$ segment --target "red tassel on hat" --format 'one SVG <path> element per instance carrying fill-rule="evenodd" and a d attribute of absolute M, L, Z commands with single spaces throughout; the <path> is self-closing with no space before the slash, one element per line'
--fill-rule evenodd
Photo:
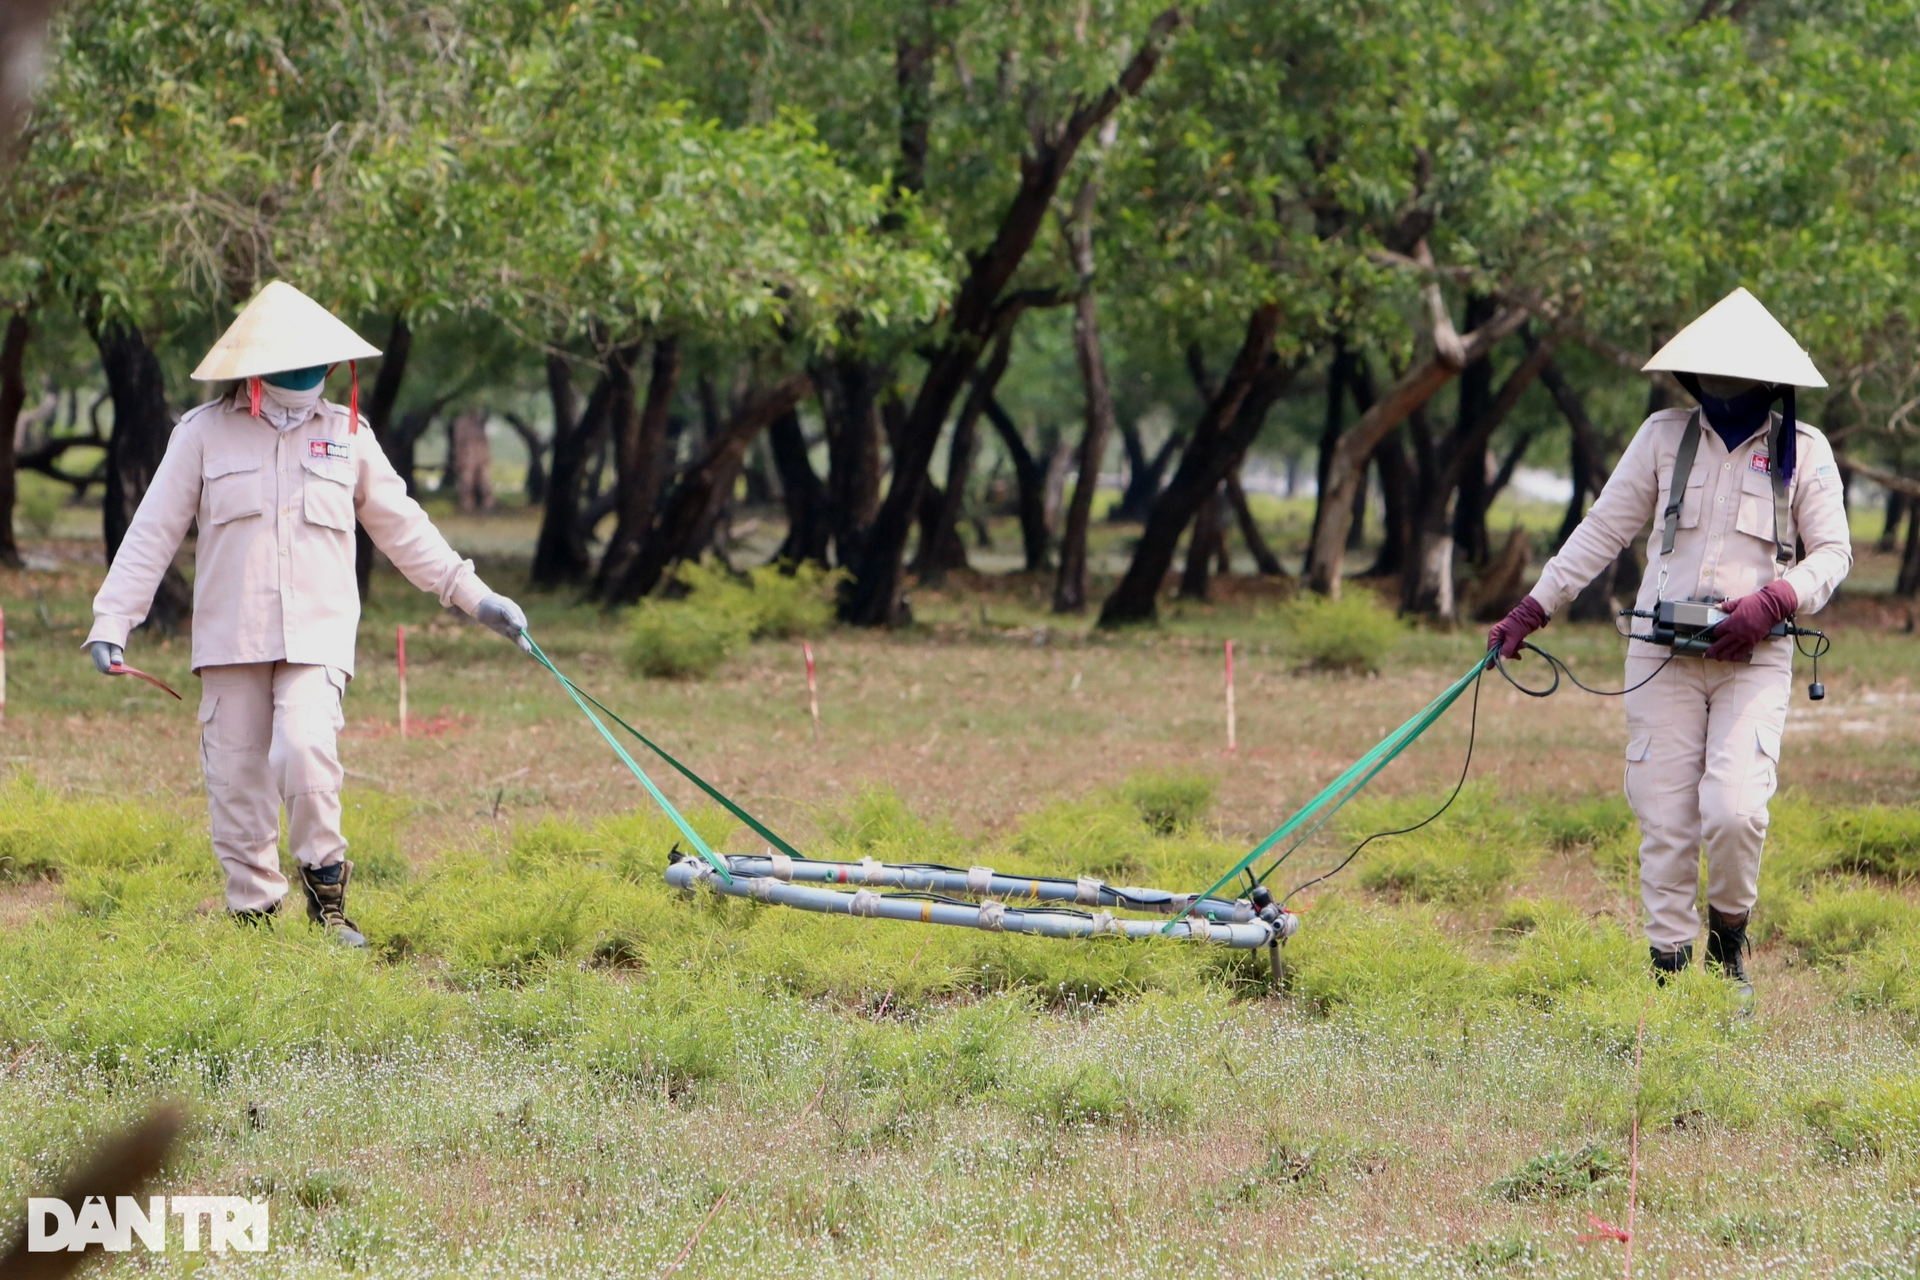
<path fill-rule="evenodd" d="M 356 434 L 360 420 L 358 404 L 357 362 L 349 361 L 351 385 L 350 396 L 350 435 Z"/>
<path fill-rule="evenodd" d="M 249 406 L 250 416 L 257 418 L 261 415 L 262 391 L 262 385 L 259 377 L 248 378 Z"/>

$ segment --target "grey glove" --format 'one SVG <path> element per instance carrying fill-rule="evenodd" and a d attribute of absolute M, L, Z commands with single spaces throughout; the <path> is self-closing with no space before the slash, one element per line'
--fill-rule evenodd
<path fill-rule="evenodd" d="M 477 621 L 500 634 L 515 641 L 522 650 L 531 654 L 531 645 L 524 633 L 527 626 L 527 619 L 522 609 L 513 601 L 503 595 L 495 593 L 482 600 L 478 606 L 475 614 Z"/>
<path fill-rule="evenodd" d="M 102 641 L 90 642 L 88 647 L 95 665 L 100 674 L 110 675 L 114 666 L 122 665 L 124 661 L 124 649 L 119 645 Z"/>

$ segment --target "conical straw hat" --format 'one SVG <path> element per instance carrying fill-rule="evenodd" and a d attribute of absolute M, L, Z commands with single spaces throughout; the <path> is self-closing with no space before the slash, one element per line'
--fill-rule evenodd
<path fill-rule="evenodd" d="M 1663 371 L 1755 380 L 1764 383 L 1820 388 L 1828 385 L 1807 353 L 1747 288 L 1738 288 L 1675 335 L 1642 367 L 1645 372 Z"/>
<path fill-rule="evenodd" d="M 194 380 L 214 382 L 258 377 L 281 372 L 379 356 L 381 352 L 315 301 L 290 284 L 276 280 L 266 285 L 236 318 L 191 375 Z"/>

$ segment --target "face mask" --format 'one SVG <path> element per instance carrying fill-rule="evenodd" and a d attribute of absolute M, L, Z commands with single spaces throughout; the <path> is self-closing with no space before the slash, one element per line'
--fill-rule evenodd
<path fill-rule="evenodd" d="M 1767 384 L 1755 384 L 1727 399 L 1711 395 L 1694 375 L 1681 375 L 1680 380 L 1700 404 L 1708 423 L 1720 436 L 1730 451 L 1745 442 L 1765 423 L 1770 406 L 1780 397 L 1779 389 Z"/>
<path fill-rule="evenodd" d="M 261 387 L 261 416 L 277 429 L 283 431 L 306 420 L 320 401 L 322 388 L 319 383 L 302 390 L 289 389 L 263 381 Z"/>

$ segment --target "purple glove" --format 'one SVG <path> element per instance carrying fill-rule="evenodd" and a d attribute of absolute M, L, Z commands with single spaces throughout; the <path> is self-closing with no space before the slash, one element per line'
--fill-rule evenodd
<path fill-rule="evenodd" d="M 1503 619 L 1489 631 L 1488 649 L 1498 649 L 1503 660 L 1515 660 L 1519 658 L 1522 644 L 1528 635 L 1546 625 L 1549 619 L 1547 613 L 1532 596 L 1527 596 Z"/>
<path fill-rule="evenodd" d="M 1783 580 L 1776 580 L 1758 591 L 1718 606 L 1728 616 L 1713 629 L 1713 642 L 1704 655 L 1710 660 L 1733 663 L 1750 662 L 1756 644 L 1766 636 L 1773 626 L 1791 616 L 1797 609 L 1799 601 L 1795 590 Z"/>

